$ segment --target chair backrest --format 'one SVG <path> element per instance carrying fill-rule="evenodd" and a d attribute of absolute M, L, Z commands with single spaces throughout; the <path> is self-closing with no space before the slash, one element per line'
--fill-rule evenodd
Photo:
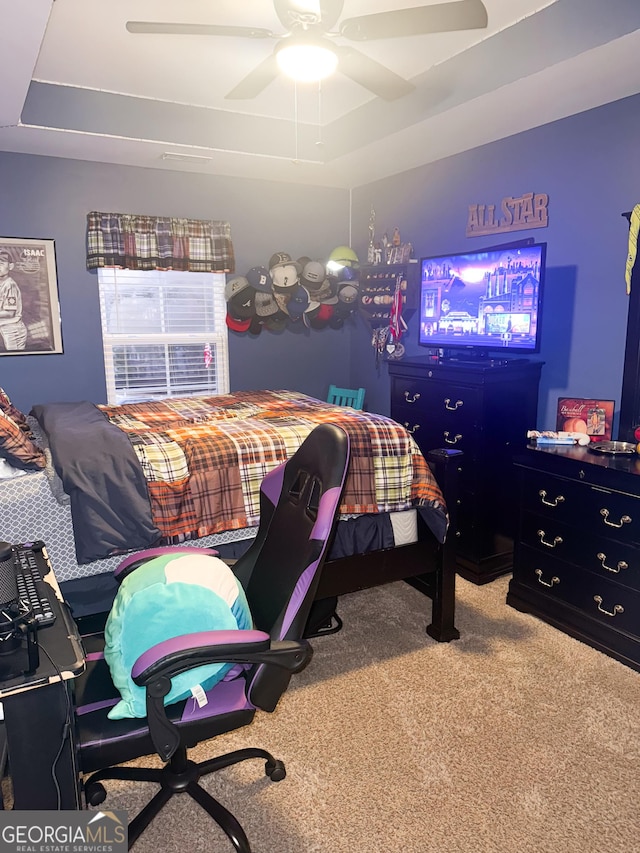
<path fill-rule="evenodd" d="M 292 457 L 268 474 L 262 482 L 260 494 L 261 515 L 258 533 L 249 549 L 234 565 L 234 572 L 244 587 L 255 627 L 268 633 L 275 640 L 298 640 L 302 638 L 336 520 L 349 462 L 349 439 L 344 430 L 332 424 L 323 424 L 314 428 Z M 253 703 L 262 708 L 271 703 L 263 694 L 275 697 L 285 689 L 291 674 L 271 667 L 266 676 L 259 666 L 251 678 L 250 696 Z"/>
<path fill-rule="evenodd" d="M 355 389 L 350 389 L 340 388 L 334 385 L 330 385 L 327 398 L 327 402 L 342 406 L 349 406 L 359 410 L 363 409 L 366 388 L 362 387 Z"/>

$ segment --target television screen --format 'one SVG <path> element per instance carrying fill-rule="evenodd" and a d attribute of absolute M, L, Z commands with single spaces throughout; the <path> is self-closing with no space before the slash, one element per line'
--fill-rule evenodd
<path fill-rule="evenodd" d="M 499 350 L 503 353 L 516 352 L 535 352 L 539 350 L 540 326 L 546 251 L 546 243 L 539 243 L 423 258 L 421 262 L 421 287 L 419 317 L 419 343 L 424 346 L 448 350 Z"/>

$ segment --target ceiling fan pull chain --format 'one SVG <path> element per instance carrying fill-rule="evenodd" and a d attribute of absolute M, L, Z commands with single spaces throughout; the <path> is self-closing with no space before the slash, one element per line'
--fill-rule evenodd
<path fill-rule="evenodd" d="M 294 163 L 299 163 L 299 138 L 298 115 L 298 90 L 297 81 L 294 81 L 294 123 L 295 145 Z"/>
<path fill-rule="evenodd" d="M 318 80 L 318 137 L 316 145 L 319 148 L 323 146 L 322 129 L 322 80 Z"/>

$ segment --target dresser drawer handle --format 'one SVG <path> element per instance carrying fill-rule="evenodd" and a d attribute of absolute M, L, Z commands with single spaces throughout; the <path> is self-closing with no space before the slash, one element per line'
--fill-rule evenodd
<path fill-rule="evenodd" d="M 418 400 L 420 399 L 420 393 L 415 393 L 412 395 L 410 395 L 410 392 L 406 391 L 404 393 L 405 401 L 409 403 L 414 403 Z"/>
<path fill-rule="evenodd" d="M 404 422 L 404 426 L 407 431 L 412 435 L 417 432 L 420 428 L 420 424 L 415 424 L 411 427 L 408 422 Z"/>
<path fill-rule="evenodd" d="M 448 444 L 454 445 L 462 439 L 462 434 L 456 434 L 454 438 L 450 440 L 449 436 L 450 434 L 448 430 L 443 433 L 444 437 L 444 441 Z"/>
<path fill-rule="evenodd" d="M 600 595 L 595 595 L 594 600 L 597 604 L 597 609 L 602 613 L 610 617 L 614 617 L 618 614 L 624 612 L 624 607 L 618 604 L 614 605 L 613 611 L 608 611 L 600 606 L 603 600 Z"/>
<path fill-rule="evenodd" d="M 611 567 L 605 564 L 606 556 L 604 553 L 601 552 L 597 554 L 597 559 L 600 560 L 602 567 L 609 572 L 618 573 L 622 570 L 628 568 L 628 563 L 624 561 L 619 561 L 616 567 Z"/>
<path fill-rule="evenodd" d="M 628 524 L 632 521 L 631 517 L 627 515 L 623 515 L 618 523 L 614 522 L 608 520 L 609 512 L 605 507 L 599 510 L 605 524 L 617 528 L 621 528 L 624 524 Z"/>
<path fill-rule="evenodd" d="M 541 499 L 542 504 L 548 506 L 555 507 L 559 504 L 565 501 L 564 496 L 558 495 L 555 499 L 551 500 L 546 500 L 547 492 L 544 490 L 540 490 L 538 494 Z"/>
<path fill-rule="evenodd" d="M 545 546 L 550 548 L 554 548 L 558 545 L 562 544 L 563 540 L 560 536 L 555 536 L 552 542 L 544 540 L 545 534 L 545 530 L 537 530 L 537 536 L 539 537 L 541 544 Z"/>
<path fill-rule="evenodd" d="M 536 569 L 535 571 L 536 577 L 537 575 L 538 582 L 546 587 L 550 588 L 554 586 L 554 584 L 559 584 L 560 580 L 557 576 L 553 576 L 550 582 L 547 582 L 542 579 L 542 569 Z"/>
<path fill-rule="evenodd" d="M 454 405 L 450 405 L 452 400 L 449 398 L 444 398 L 444 408 L 451 411 L 454 411 L 463 406 L 464 402 L 465 401 L 457 400 Z"/>

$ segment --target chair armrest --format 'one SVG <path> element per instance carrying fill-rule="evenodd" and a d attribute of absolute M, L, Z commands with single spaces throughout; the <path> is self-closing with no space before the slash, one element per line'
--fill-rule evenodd
<path fill-rule="evenodd" d="M 180 732 L 167 717 L 163 699 L 171 690 L 171 678 L 190 669 L 210 663 L 237 663 L 274 665 L 293 673 L 302 670 L 312 656 L 312 648 L 307 641 L 272 641 L 268 634 L 254 630 L 198 632 L 158 643 L 139 657 L 132 668 L 132 677 L 135 683 L 146 688 L 147 721 L 151 738 L 157 753 L 163 761 L 168 761 L 180 744 Z"/>
<path fill-rule="evenodd" d="M 281 667 L 291 672 L 298 672 L 307 661 L 310 653 L 310 647 L 307 641 L 272 641 L 267 633 L 255 630 L 226 630 L 192 633 L 161 642 L 144 652 L 135 662 L 132 669 L 132 680 L 140 686 L 145 686 L 155 679 L 161 677 L 171 678 L 193 668 L 212 663 L 268 664 Z"/>

